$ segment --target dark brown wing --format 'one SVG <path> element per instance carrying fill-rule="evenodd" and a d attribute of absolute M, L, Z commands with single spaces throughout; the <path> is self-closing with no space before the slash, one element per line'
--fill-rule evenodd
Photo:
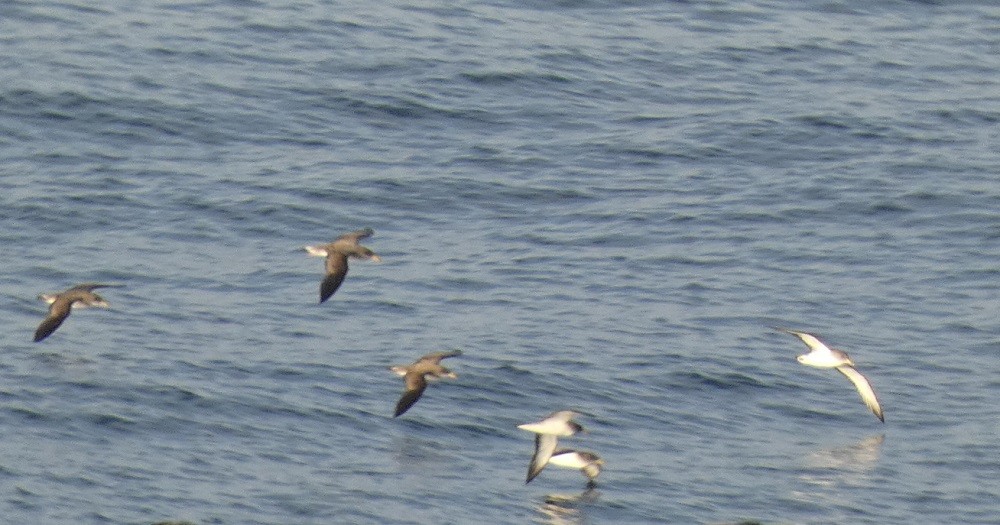
<path fill-rule="evenodd" d="M 82 283 L 76 285 L 66 291 L 75 290 L 93 291 L 94 289 L 106 287 L 123 287 L 123 285 L 117 284 L 91 283 Z"/>
<path fill-rule="evenodd" d="M 53 333 L 63 322 L 69 315 L 71 308 L 71 302 L 64 297 L 61 296 L 49 306 L 49 314 L 39 325 L 34 335 L 34 342 L 38 342 L 44 339 Z"/>
<path fill-rule="evenodd" d="M 421 363 L 433 363 L 435 364 L 440 363 L 441 360 L 449 357 L 453 357 L 462 355 L 462 350 L 454 350 L 456 351 L 444 352 L 440 352 L 428 354 L 422 357 L 414 364 Z"/>
<path fill-rule="evenodd" d="M 341 235 L 334 242 L 344 240 L 349 241 L 353 243 L 356 243 L 363 239 L 373 235 L 374 231 L 370 228 L 366 228 Z"/>
<path fill-rule="evenodd" d="M 346 276 L 348 269 L 348 259 L 346 255 L 335 252 L 330 252 L 326 260 L 326 275 L 321 283 L 320 290 L 320 303 L 324 302 L 332 296 L 340 286 Z"/>
<path fill-rule="evenodd" d="M 422 395 L 427 385 L 426 381 L 422 374 L 410 372 L 405 376 L 406 390 L 399 400 L 396 406 L 395 412 L 393 417 L 397 417 L 403 414 L 417 402 Z"/>

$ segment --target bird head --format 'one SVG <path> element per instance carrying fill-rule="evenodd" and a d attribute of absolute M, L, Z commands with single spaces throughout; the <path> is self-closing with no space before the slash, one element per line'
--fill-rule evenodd
<path fill-rule="evenodd" d="M 844 359 L 846 364 L 852 366 L 856 366 L 853 361 L 846 352 L 838 349 L 832 349 L 833 353 L 840 356 Z"/>
<path fill-rule="evenodd" d="M 110 308 L 110 304 L 102 297 L 94 293 L 94 300 L 88 301 L 88 306 L 95 307 Z"/>

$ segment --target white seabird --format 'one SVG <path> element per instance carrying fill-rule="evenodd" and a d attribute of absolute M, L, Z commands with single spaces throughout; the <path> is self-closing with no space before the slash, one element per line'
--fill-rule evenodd
<path fill-rule="evenodd" d="M 591 452 L 570 450 L 561 450 L 552 454 L 548 461 L 548 463 L 556 466 L 580 470 L 588 479 L 588 487 L 593 487 L 604 463 L 603 459 Z"/>
<path fill-rule="evenodd" d="M 568 437 L 584 430 L 582 426 L 572 420 L 578 413 L 568 410 L 553 412 L 546 418 L 539 422 L 519 425 L 517 428 L 535 433 L 535 450 L 531 460 L 526 478 L 526 484 L 531 482 L 544 468 L 549 463 L 558 443 L 558 437 Z"/>
<path fill-rule="evenodd" d="M 861 373 L 856 370 L 853 360 L 843 351 L 829 347 L 812 334 L 805 332 L 783 328 L 773 327 L 777 330 L 794 335 L 804 342 L 811 349 L 809 353 L 797 356 L 797 361 L 805 365 L 820 368 L 835 368 L 850 380 L 857 390 L 866 405 L 880 421 L 884 422 L 883 412 L 875 393 L 870 383 Z"/>

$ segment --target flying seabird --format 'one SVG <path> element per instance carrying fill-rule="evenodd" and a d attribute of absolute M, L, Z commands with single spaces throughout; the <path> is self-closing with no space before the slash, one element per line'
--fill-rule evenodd
<path fill-rule="evenodd" d="M 326 274 L 320 286 L 320 303 L 325 302 L 339 287 L 343 281 L 348 271 L 348 258 L 352 257 L 370 260 L 374 262 L 380 262 L 381 258 L 370 249 L 359 244 L 359 240 L 369 237 L 375 232 L 370 227 L 342 235 L 329 244 L 304 247 L 309 255 L 326 257 Z"/>
<path fill-rule="evenodd" d="M 809 353 L 797 356 L 797 360 L 802 364 L 819 368 L 835 368 L 850 380 L 856 388 L 867 407 L 884 423 L 883 413 L 875 393 L 869 382 L 861 373 L 856 370 L 853 360 L 843 351 L 830 348 L 818 339 L 815 335 L 805 332 L 776 327 L 774 329 L 797 336 L 801 340 L 811 349 Z"/>
<path fill-rule="evenodd" d="M 110 308 L 109 302 L 91 290 L 103 287 L 117 287 L 121 285 L 93 283 L 83 283 L 72 287 L 60 293 L 50 294 L 41 294 L 37 297 L 50 305 L 47 317 L 40 323 L 34 335 L 34 342 L 39 342 L 53 333 L 69 315 L 72 309 L 90 307 Z"/>
<path fill-rule="evenodd" d="M 452 379 L 457 378 L 457 374 L 439 364 L 442 359 L 462 355 L 461 349 L 449 352 L 442 352 L 427 354 L 408 366 L 393 366 L 389 368 L 398 375 L 403 376 L 406 388 L 396 406 L 394 417 L 400 416 L 413 406 L 422 395 L 427 385 L 427 376 L 434 378 L 447 377 Z"/>
<path fill-rule="evenodd" d="M 579 469 L 588 479 L 588 487 L 594 487 L 596 484 L 596 479 L 601 472 L 601 468 L 604 462 L 599 456 L 591 452 L 570 450 L 564 449 L 553 453 L 547 463 L 557 466 L 568 468 Z"/>
<path fill-rule="evenodd" d="M 526 478 L 526 484 L 530 482 L 545 468 L 557 447 L 558 437 L 568 437 L 584 430 L 582 426 L 572 420 L 578 413 L 568 410 L 553 412 L 544 420 L 534 423 L 518 425 L 520 429 L 536 433 L 535 442 L 535 450 L 531 460 Z"/>

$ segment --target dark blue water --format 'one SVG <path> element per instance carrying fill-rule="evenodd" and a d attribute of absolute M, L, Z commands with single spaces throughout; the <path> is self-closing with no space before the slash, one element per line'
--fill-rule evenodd
<path fill-rule="evenodd" d="M 0 249 L 4 358 L 0 364 L 0 515 L 4 523 L 153 523 L 166 520 L 203 524 L 482 523 L 996 523 L 1000 512 L 1000 316 L 1000 75 L 1000 9 L 991 2 L 832 1 L 780 2 L 362 2 L 153 1 L 135 2 L 7 1 L 0 8 Z M 524 486 L 533 438 L 515 427 L 567 406 L 583 410 L 589 433 L 564 441 L 607 460 L 596 491 L 583 493 L 584 477 L 553 466 Z M 807 368 L 794 360 L 806 347 L 769 325 L 811 329 L 850 353 L 880 395 L 887 422 L 880 424 L 838 373 Z M 382 264 L 354 263 L 342 289 L 326 305 L 315 304 L 323 264 L 300 249 L 365 226 L 377 232 L 365 243 L 384 257 Z M 79 311 L 43 343 L 29 342 L 46 309 L 34 296 L 88 280 L 123 283 L 103 292 L 113 309 Z M 390 417 L 403 384 L 385 368 L 452 347 L 466 354 L 448 361 L 460 378 L 431 384 L 423 399 L 400 419 Z"/>

